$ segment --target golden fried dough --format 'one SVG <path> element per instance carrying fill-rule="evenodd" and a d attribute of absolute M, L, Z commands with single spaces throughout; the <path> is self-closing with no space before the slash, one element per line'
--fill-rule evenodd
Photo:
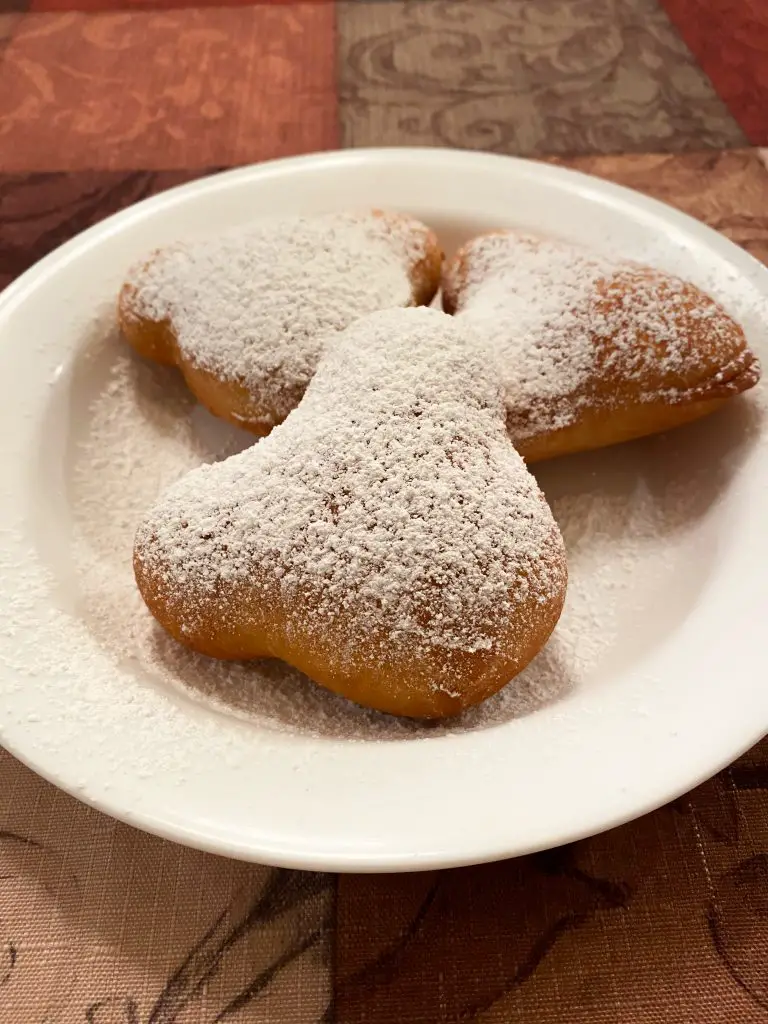
<path fill-rule="evenodd" d="M 255 222 L 217 237 L 160 250 L 132 271 L 120 294 L 118 312 L 123 335 L 140 354 L 158 362 L 178 366 L 192 392 L 214 414 L 258 435 L 265 435 L 298 404 L 314 372 L 328 339 L 362 315 L 381 309 L 429 304 L 438 289 L 443 258 L 435 237 L 425 225 L 402 215 L 372 211 Z"/>
<path fill-rule="evenodd" d="M 435 718 L 453 715 L 491 695 L 521 671 L 546 642 L 561 612 L 567 575 L 562 538 L 536 482 L 509 441 L 498 378 L 470 325 L 431 309 L 401 309 L 373 314 L 355 323 L 328 344 L 300 406 L 263 441 L 224 462 L 198 468 L 170 489 L 149 512 L 137 535 L 134 564 L 138 586 L 153 615 L 177 640 L 204 654 L 223 659 L 281 658 L 329 689 L 363 705 L 398 715 Z"/>
<path fill-rule="evenodd" d="M 563 242 L 511 232 L 495 232 L 470 240 L 447 268 L 443 283 L 444 309 L 480 329 L 498 361 L 506 397 L 508 430 L 517 449 L 529 461 L 600 447 L 669 429 L 712 412 L 730 397 L 755 385 L 761 371 L 740 327 L 719 305 L 692 284 L 646 266 L 604 258 Z"/>

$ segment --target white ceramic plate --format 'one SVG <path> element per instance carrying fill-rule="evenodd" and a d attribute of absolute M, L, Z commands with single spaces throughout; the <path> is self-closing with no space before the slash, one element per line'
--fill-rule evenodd
<path fill-rule="evenodd" d="M 0 587 L 5 623 L 0 644 L 0 738 L 6 747 L 50 781 L 118 818 L 160 835 L 223 854 L 293 867 L 373 871 L 447 867 L 526 853 L 597 832 L 645 812 L 695 786 L 760 739 L 768 723 L 764 652 L 768 541 L 768 465 L 760 393 L 736 401 L 722 414 L 671 435 L 549 465 L 538 471 L 569 544 L 572 581 L 568 609 L 554 641 L 520 680 L 482 710 L 449 727 L 425 728 L 363 712 L 276 668 L 225 669 L 186 654 L 155 630 L 133 590 L 130 565 L 132 532 L 143 508 L 166 482 L 196 463 L 247 443 L 194 406 L 172 372 L 144 365 L 125 351 L 113 332 L 115 294 L 129 264 L 158 244 L 236 223 L 243 217 L 377 205 L 413 212 L 438 229 L 448 249 L 469 235 L 496 226 L 523 226 L 619 250 L 694 278 L 743 320 L 753 347 L 765 353 L 768 274 L 745 253 L 701 224 L 635 193 L 561 169 L 497 157 L 439 150 L 382 150 L 320 155 L 234 171 L 165 193 L 92 228 L 38 264 L 0 298 Z"/>

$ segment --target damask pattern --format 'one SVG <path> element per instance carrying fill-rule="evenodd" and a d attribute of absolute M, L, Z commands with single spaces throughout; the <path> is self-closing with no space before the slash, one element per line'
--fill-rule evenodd
<path fill-rule="evenodd" d="M 675 206 L 715 228 L 748 250 L 756 258 L 768 264 L 768 178 L 765 161 L 757 151 L 747 149 L 727 152 L 700 152 L 673 156 L 660 154 L 601 156 L 582 156 L 565 161 L 571 167 L 634 188 Z"/>
<path fill-rule="evenodd" d="M 327 4 L 302 4 L 138 13 L 27 15 L 13 30 L 0 65 L 0 143 L 3 171 L 49 171 L 51 152 L 56 151 L 58 170 L 91 170 L 199 168 L 216 164 L 227 166 L 335 146 L 338 135 L 333 75 L 333 9 Z"/>
<path fill-rule="evenodd" d="M 274 1020 L 317 1021 L 323 1014 L 330 998 L 328 971 L 333 879 L 328 876 L 276 871 L 186 850 L 115 822 L 59 792 L 0 751 L 0 791 L 5 795 L 0 823 L 0 1020 L 5 1024 L 84 1022 L 91 1024 L 208 1024 L 215 1022 L 272 1024 Z"/>
<path fill-rule="evenodd" d="M 547 0 L 546 4 L 520 0 L 387 0 L 364 4 L 346 1 L 339 4 L 339 68 L 342 132 L 344 145 L 447 145 L 523 155 L 674 150 L 742 145 L 744 136 L 654 0 Z"/>
<path fill-rule="evenodd" d="M 2 7 L 0 7 L 0 59 L 2 59 L 5 50 L 13 34 L 21 19 L 20 15 L 11 11 L 4 13 Z"/>

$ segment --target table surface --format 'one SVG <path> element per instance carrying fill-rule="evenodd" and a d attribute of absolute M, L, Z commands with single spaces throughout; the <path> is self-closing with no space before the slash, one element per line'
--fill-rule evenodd
<path fill-rule="evenodd" d="M 454 1022 L 566 1024 L 768 1023 L 768 747 L 765 743 L 693 794 L 625 828 L 548 853 L 480 868 L 392 877 L 338 877 L 268 869 L 194 852 L 137 832 L 76 803 L 0 751 L 0 1023 L 209 1024 L 216 1022 L 423 1024 Z M 339 0 L 186 3 L 174 0 L 0 0 L 0 287 L 72 234 L 144 196 L 223 167 L 342 145 L 445 145 L 551 158 L 654 194 L 720 229 L 761 259 L 768 260 L 768 129 L 768 3 L 764 0 Z"/>

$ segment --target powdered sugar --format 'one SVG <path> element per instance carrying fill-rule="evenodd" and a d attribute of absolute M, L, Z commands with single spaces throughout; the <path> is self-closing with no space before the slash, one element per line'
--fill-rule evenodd
<path fill-rule="evenodd" d="M 722 309 L 680 279 L 625 260 L 599 254 L 562 241 L 509 232 L 482 236 L 467 245 L 461 266 L 448 273 L 448 291 L 462 319 L 468 319 L 481 328 L 497 354 L 507 398 L 512 439 L 521 440 L 569 426 L 583 408 L 625 401 L 650 401 L 663 395 L 668 402 L 680 401 L 699 384 L 710 382 L 718 356 L 734 357 L 742 340 L 738 328 Z M 692 331 L 706 329 L 707 341 L 691 340 Z"/>
<path fill-rule="evenodd" d="M 573 411 L 561 400 L 576 391 L 588 377 L 593 367 L 593 348 L 584 307 L 597 281 L 612 269 L 612 262 L 561 244 L 518 235 L 487 235 L 468 245 L 465 281 L 449 281 L 449 285 L 458 291 L 458 315 L 477 324 L 491 342 L 496 352 L 509 408 L 532 410 L 529 426 L 531 434 L 568 425 Z"/>
<path fill-rule="evenodd" d="M 352 213 L 260 221 L 200 241 L 170 246 L 134 270 L 128 281 L 135 289 L 128 311 L 138 318 L 172 323 L 182 357 L 224 381 L 239 383 L 252 395 L 269 394 L 269 406 L 281 420 L 296 404 L 312 376 L 326 339 L 360 316 L 375 310 L 413 303 L 412 267 L 425 255 L 426 228 L 405 218 Z"/>
<path fill-rule="evenodd" d="M 172 372 L 133 357 L 115 338 L 99 350 L 104 380 L 85 419 L 70 491 L 75 526 L 69 553 L 82 603 L 73 615 L 60 615 L 55 625 L 56 649 L 30 644 L 25 651 L 24 672 L 54 672 L 62 678 L 62 699 L 70 704 L 81 693 L 95 730 L 102 714 L 98 683 L 109 662 L 120 676 L 123 700 L 146 705 L 149 722 L 158 712 L 158 691 L 253 724 L 254 728 L 366 740 L 429 737 L 501 725 L 577 689 L 609 682 L 620 658 L 632 660 L 676 626 L 668 602 L 685 580 L 693 592 L 681 590 L 678 599 L 681 618 L 699 586 L 689 566 L 707 568 L 692 528 L 707 497 L 719 488 L 717 444 L 705 443 L 712 460 L 703 466 L 691 457 L 702 445 L 688 430 L 675 436 L 675 446 L 658 439 L 630 449 L 612 449 L 539 468 L 539 473 L 569 551 L 569 587 L 565 609 L 552 640 L 538 658 L 502 692 L 454 721 L 429 727 L 368 711 L 336 697 L 279 662 L 227 663 L 200 657 L 173 641 L 153 622 L 136 589 L 130 561 L 136 525 L 160 492 L 194 466 L 231 454 L 252 440 L 204 413 Z M 37 637 L 44 628 L 36 608 L 24 612 L 31 595 L 33 567 L 29 564 L 29 588 L 15 602 L 9 618 L 17 630 Z M 151 745 L 151 725 L 146 755 L 134 741 L 135 756 L 155 765 L 183 755 L 182 745 L 161 752 Z M 174 708 L 173 717 L 185 746 L 195 731 L 196 715 Z M 643 450 L 664 445 L 663 458 L 644 459 Z M 721 428 L 715 433 L 719 444 L 734 445 Z M 654 484 L 652 466 L 662 474 Z"/>
<path fill-rule="evenodd" d="M 73 534 L 56 534 L 56 561 L 48 572 L 40 566 L 41 552 L 19 543 L 24 583 L 6 609 L 6 631 L 16 636 L 13 657 L 5 650 L 4 692 L 14 690 L 13 673 L 55 680 L 60 706 L 54 712 L 58 727 L 26 725 L 40 746 L 76 746 L 82 728 L 94 734 L 120 718 L 123 707 L 146 720 L 146 732 L 133 734 L 130 757 L 148 773 L 176 770 L 188 778 L 198 771 L 194 744 L 203 740 L 226 761 L 231 728 L 219 715 L 242 719 L 255 736 L 275 731 L 349 739 L 418 739 L 499 726 L 576 691 L 592 690 L 597 714 L 601 687 L 613 687 L 624 671 L 671 634 L 699 597 L 716 544 L 702 541 L 696 526 L 762 428 L 754 400 L 737 404 L 725 414 L 665 437 L 557 461 L 536 470 L 565 538 L 569 559 L 569 587 L 565 609 L 552 640 L 539 657 L 503 691 L 457 720 L 429 727 L 367 711 L 337 698 L 279 662 L 224 663 L 197 656 L 172 640 L 153 622 L 136 589 L 130 562 L 136 526 L 162 490 L 196 466 L 231 455 L 253 440 L 203 412 L 174 372 L 134 357 L 108 330 L 110 309 L 104 322 L 93 327 L 93 346 L 77 364 L 68 403 L 78 411 L 65 493 L 73 522 Z M 76 606 L 60 610 L 48 598 L 50 615 L 41 616 L 39 594 L 73 589 L 79 596 Z M 176 737 L 161 748 L 153 741 L 161 717 L 163 735 Z M 109 775 L 111 750 L 104 748 L 104 767 Z M 5 572 L 19 574 L 19 568 L 4 561 Z"/>
<path fill-rule="evenodd" d="M 422 308 L 375 313 L 351 326 L 329 348 L 301 406 L 265 440 L 232 459 L 190 474 L 161 499 L 141 526 L 137 546 L 141 579 L 188 636 L 230 631 L 269 636 L 276 618 L 297 647 L 333 637 L 338 658 L 395 663 L 405 682 L 427 649 L 443 651 L 440 671 L 457 674 L 453 654 L 498 651 L 512 616 L 518 622 L 520 648 L 559 605 L 565 580 L 563 552 L 551 515 L 532 477 L 506 437 L 503 403 L 495 374 L 474 332 L 442 313 Z"/>

